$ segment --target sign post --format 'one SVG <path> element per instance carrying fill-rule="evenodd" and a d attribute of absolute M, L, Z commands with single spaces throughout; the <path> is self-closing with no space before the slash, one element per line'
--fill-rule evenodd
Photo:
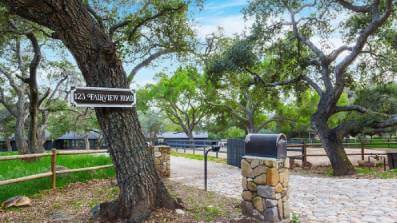
<path fill-rule="evenodd" d="M 79 107 L 134 107 L 136 102 L 136 96 L 135 91 L 131 89 L 117 88 L 90 87 L 72 87 L 70 101 L 72 105 Z"/>

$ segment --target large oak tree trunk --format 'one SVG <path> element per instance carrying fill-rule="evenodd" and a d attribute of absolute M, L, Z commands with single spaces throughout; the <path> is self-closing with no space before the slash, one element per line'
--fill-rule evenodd
<path fill-rule="evenodd" d="M 30 93 L 31 94 L 30 101 L 29 114 L 30 118 L 29 127 L 29 135 L 28 133 L 29 141 L 29 152 L 33 154 L 34 153 L 40 153 L 44 152 L 43 145 L 40 145 L 38 138 L 39 137 L 37 120 L 38 118 L 38 94 L 37 89 L 33 90 L 31 88 Z"/>
<path fill-rule="evenodd" d="M 29 100 L 30 98 L 29 109 L 30 120 L 29 127 L 29 152 L 33 154 L 34 153 L 40 153 L 44 152 L 44 148 L 40 138 L 42 133 L 39 133 L 38 120 L 40 102 L 39 93 L 39 89 L 37 79 L 37 72 L 39 64 L 41 60 L 41 53 L 39 44 L 37 39 L 34 34 L 31 33 L 26 35 L 30 40 L 33 48 L 34 54 L 33 58 L 29 66 L 29 78 L 28 82 L 29 88 Z"/>
<path fill-rule="evenodd" d="M 333 169 L 333 174 L 336 176 L 351 175 L 355 173 L 355 170 L 344 149 L 342 140 L 338 139 L 337 138 L 335 133 L 334 132 L 331 132 L 327 133 L 321 133 L 319 134 L 321 139 L 322 144 L 325 150 L 330 161 L 331 165 Z"/>
<path fill-rule="evenodd" d="M 95 108 L 96 114 L 100 125 L 109 146 L 109 152 L 115 166 L 117 179 L 120 190 L 118 200 L 100 205 L 100 218 L 114 222 L 118 219 L 127 219 L 131 222 L 142 222 L 155 208 L 162 207 L 175 208 L 176 204 L 167 191 L 155 169 L 153 155 L 147 147 L 137 117 L 135 108 Z M 99 26 L 89 14 L 85 6 L 79 0 L 57 1 L 47 1 L 41 0 L 32 2 L 28 0 L 24 1 L 4 1 L 10 6 L 10 10 L 23 17 L 45 26 L 55 31 L 54 36 L 63 42 L 75 58 L 88 86 L 129 88 L 127 76 L 117 55 L 116 48 L 109 36 Z"/>
<path fill-rule="evenodd" d="M 21 154 L 28 154 L 29 152 L 25 136 L 25 102 L 23 94 L 21 97 L 19 94 L 18 98 L 17 107 L 17 111 L 15 135 L 14 139 L 15 141 L 16 147 L 20 155 Z"/>
<path fill-rule="evenodd" d="M 24 125 L 25 123 L 21 120 L 18 118 L 17 117 L 16 126 L 15 137 L 15 141 L 17 149 L 20 154 L 28 154 L 29 152 L 28 150 L 25 136 L 24 131 L 25 126 Z"/>
<path fill-rule="evenodd" d="M 143 221 L 155 207 L 168 207 L 173 208 L 175 204 L 173 202 L 156 172 L 154 165 L 154 159 L 152 153 L 146 146 L 144 138 L 140 128 L 135 109 L 125 109 L 119 108 L 115 109 L 103 108 L 104 109 L 97 108 L 96 112 L 99 122 L 111 147 L 110 153 L 116 167 L 117 177 L 117 181 L 120 188 L 120 193 L 119 198 L 116 202 L 106 203 L 101 205 L 101 215 L 108 219 L 125 218 L 138 222 Z M 120 130 L 123 132 L 130 134 L 120 134 Z"/>
<path fill-rule="evenodd" d="M 343 137 L 337 135 L 335 131 L 329 129 L 327 125 L 327 121 L 324 119 L 324 115 L 320 116 L 316 113 L 313 117 L 312 122 L 319 135 L 322 145 L 330 161 L 331 165 L 333 169 L 333 173 L 335 176 L 350 175 L 354 174 L 355 170 L 344 149 L 343 144 Z"/>
<path fill-rule="evenodd" d="M 46 126 L 40 126 L 38 128 L 36 136 L 37 140 L 37 149 L 34 153 L 46 152 L 45 151 L 45 144 L 47 139 L 46 136 L 46 130 L 45 132 Z"/>

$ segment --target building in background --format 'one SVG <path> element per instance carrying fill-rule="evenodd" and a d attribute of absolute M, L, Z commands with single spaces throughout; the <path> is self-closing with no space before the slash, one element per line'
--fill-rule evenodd
<path fill-rule="evenodd" d="M 68 132 L 63 135 L 55 140 L 54 139 L 53 146 L 56 149 L 73 149 L 77 150 L 86 149 L 95 149 L 106 148 L 106 143 L 105 145 L 102 135 L 98 132 L 94 131 L 90 131 L 86 133 Z"/>

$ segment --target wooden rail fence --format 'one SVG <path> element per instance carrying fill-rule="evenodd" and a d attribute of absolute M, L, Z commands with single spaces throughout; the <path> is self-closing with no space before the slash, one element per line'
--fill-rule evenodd
<path fill-rule="evenodd" d="M 102 169 L 113 167 L 113 164 L 81 168 L 62 170 L 56 170 L 57 156 L 62 155 L 72 155 L 87 154 L 106 153 L 109 151 L 105 150 L 92 150 L 70 151 L 58 151 L 54 149 L 49 153 L 32 154 L 22 155 L 4 156 L 0 156 L 0 161 L 14 160 L 25 159 L 46 157 L 51 156 L 50 171 L 48 172 L 42 173 L 11 179 L 4 180 L 0 181 L 0 186 L 5 185 L 22 182 L 28 181 L 41 178 L 51 177 L 51 183 L 52 189 L 56 189 L 56 180 L 58 174 L 62 174 L 80 172 L 97 170 Z"/>
<path fill-rule="evenodd" d="M 289 156 L 290 158 L 297 159 L 301 159 L 303 163 L 304 162 L 307 162 L 307 157 L 314 157 L 327 156 L 327 154 L 307 154 L 307 148 L 322 148 L 322 144 L 314 144 L 299 143 L 295 144 L 288 144 L 288 148 L 287 151 L 294 151 L 302 153 L 300 154 L 302 155 Z M 347 153 L 348 156 L 361 156 L 361 159 L 364 160 L 365 156 L 384 156 L 388 155 L 384 152 L 380 152 L 378 153 L 370 152 L 372 153 L 365 152 L 365 149 L 374 149 L 372 148 L 365 148 L 365 144 L 361 143 L 362 144 L 353 143 L 349 143 L 353 145 L 360 145 L 360 153 Z M 342 145 L 346 146 L 346 142 Z M 292 148 L 299 148 L 297 149 L 290 149 Z"/>

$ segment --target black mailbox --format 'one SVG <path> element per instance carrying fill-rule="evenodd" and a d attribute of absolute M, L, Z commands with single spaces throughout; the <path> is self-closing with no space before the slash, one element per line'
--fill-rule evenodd
<path fill-rule="evenodd" d="M 278 159 L 285 159 L 287 155 L 287 137 L 283 134 L 248 134 L 245 139 L 245 155 L 246 155 L 275 158 Z"/>
<path fill-rule="evenodd" d="M 215 152 L 219 152 L 220 150 L 220 145 L 216 142 L 212 142 L 211 145 L 211 150 Z"/>

